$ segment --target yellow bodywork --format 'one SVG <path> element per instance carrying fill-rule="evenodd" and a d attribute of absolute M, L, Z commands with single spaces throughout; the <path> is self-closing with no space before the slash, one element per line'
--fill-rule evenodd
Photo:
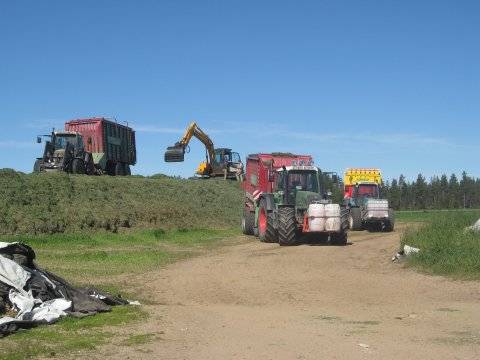
<path fill-rule="evenodd" d="M 382 178 L 381 173 L 379 169 L 367 168 L 350 168 L 345 171 L 344 178 L 344 185 L 353 185 L 363 183 L 371 183 L 382 184 Z"/>

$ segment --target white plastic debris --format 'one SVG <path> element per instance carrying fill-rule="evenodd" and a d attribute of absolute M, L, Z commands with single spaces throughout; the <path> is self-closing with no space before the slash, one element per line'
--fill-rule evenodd
<path fill-rule="evenodd" d="M 401 259 L 407 256 L 418 253 L 421 250 L 418 248 L 407 245 L 404 245 L 404 248 L 400 251 L 395 254 L 391 259 L 393 262 Z"/>
<path fill-rule="evenodd" d="M 369 345 L 368 344 L 360 343 L 357 345 L 361 347 L 364 349 L 369 349 Z"/>
<path fill-rule="evenodd" d="M 409 255 L 418 253 L 420 250 L 421 249 L 417 248 L 407 245 L 404 245 L 403 251 L 405 256 L 409 256 Z"/>
<path fill-rule="evenodd" d="M 465 228 L 465 231 L 467 231 L 480 232 L 480 219 L 479 219 L 471 226 L 469 226 Z"/>

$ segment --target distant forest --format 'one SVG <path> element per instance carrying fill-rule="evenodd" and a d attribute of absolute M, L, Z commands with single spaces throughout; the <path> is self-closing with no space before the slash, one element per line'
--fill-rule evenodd
<path fill-rule="evenodd" d="M 442 209 L 471 208 L 480 208 L 480 178 L 476 178 L 469 176 L 464 171 L 459 179 L 454 173 L 449 177 L 446 175 L 432 177 L 428 182 L 422 174 L 418 175 L 416 181 L 408 182 L 403 175 L 399 177 L 383 184 L 382 189 L 382 197 L 387 198 L 394 209 L 401 210 Z"/>

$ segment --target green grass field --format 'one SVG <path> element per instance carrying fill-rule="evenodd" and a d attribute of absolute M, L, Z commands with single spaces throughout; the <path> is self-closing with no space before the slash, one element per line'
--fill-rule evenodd
<path fill-rule="evenodd" d="M 42 267 L 66 279 L 75 285 L 94 286 L 132 300 L 138 300 L 144 305 L 153 304 L 147 293 L 134 281 L 135 277 L 161 268 L 169 263 L 209 251 L 215 247 L 235 242 L 235 237 L 240 234 L 240 229 L 219 229 L 167 230 L 159 228 L 135 231 L 119 234 L 100 232 L 88 234 L 63 234 L 32 236 L 0 236 L 0 241 L 22 241 L 32 246 L 37 254 L 37 263 Z M 0 340 L 0 359 L 18 360 L 38 357 L 45 358 L 79 351 L 92 350 L 105 343 L 113 343 L 119 346 L 137 346 L 156 339 L 160 334 L 126 333 L 121 328 L 149 318 L 144 306 L 118 306 L 113 311 L 81 319 L 66 318 L 53 325 L 43 326 L 17 333 Z"/>
<path fill-rule="evenodd" d="M 424 221 L 423 225 L 419 227 L 412 227 L 406 231 L 402 238 L 401 243 L 420 248 L 420 252 L 408 258 L 408 264 L 428 273 L 448 276 L 457 279 L 463 279 L 476 280 L 480 279 L 480 234 L 464 231 L 465 227 L 473 224 L 480 216 L 480 209 L 471 211 L 436 211 L 432 212 L 399 214 L 398 218 L 411 223 L 411 217 L 417 215 L 414 221 Z"/>

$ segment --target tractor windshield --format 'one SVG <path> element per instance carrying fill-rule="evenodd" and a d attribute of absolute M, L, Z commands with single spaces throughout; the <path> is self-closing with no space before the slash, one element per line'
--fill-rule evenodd
<path fill-rule="evenodd" d="M 356 186 L 353 191 L 353 197 L 356 198 L 379 198 L 379 190 L 378 185 L 374 184 L 362 184 L 357 186 Z"/>
<path fill-rule="evenodd" d="M 65 149 L 68 143 L 69 143 L 75 146 L 78 146 L 78 140 L 76 135 L 74 134 L 56 134 L 54 144 L 55 150 Z"/>
<path fill-rule="evenodd" d="M 289 171 L 286 177 L 282 172 L 277 179 L 277 184 L 276 186 L 277 190 L 284 190 L 285 186 L 285 181 L 288 180 L 288 188 L 292 190 L 314 192 L 319 194 L 319 186 L 318 181 L 317 172 L 313 171 Z"/>

